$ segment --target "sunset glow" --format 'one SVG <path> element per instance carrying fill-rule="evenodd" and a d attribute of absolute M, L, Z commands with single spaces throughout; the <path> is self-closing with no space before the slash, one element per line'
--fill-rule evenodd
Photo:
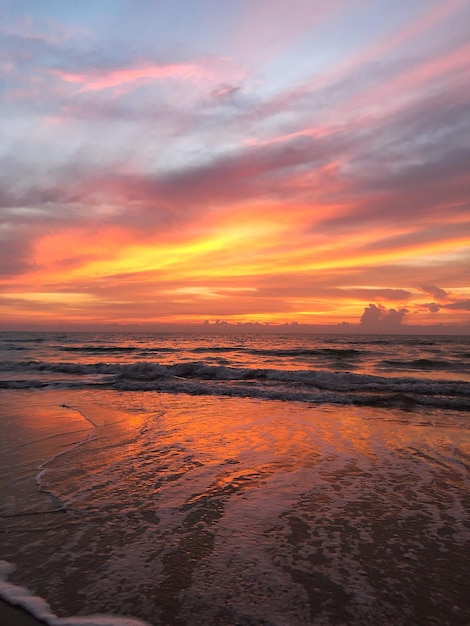
<path fill-rule="evenodd" d="M 146 327 L 169 323 L 197 324 L 219 320 L 232 323 L 349 325 L 364 330 L 396 331 L 408 326 L 447 332 L 470 332 L 470 45 L 470 4 L 464 1 L 412 0 L 406 3 L 312 2 L 283 0 L 224 3 L 214 1 L 161 3 L 134 1 L 69 2 L 20 0 L 5 3 L 1 19 L 0 180 L 0 329 L 106 327 L 116 324 Z"/>

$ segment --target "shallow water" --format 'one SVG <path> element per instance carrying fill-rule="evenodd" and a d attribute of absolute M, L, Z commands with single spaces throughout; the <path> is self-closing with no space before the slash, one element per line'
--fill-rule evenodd
<path fill-rule="evenodd" d="M 91 388 L 54 388 L 0 391 L 0 414 L 2 418 L 1 465 L 1 558 L 17 566 L 8 580 L 45 599 L 57 616 L 105 614 L 134 616 L 153 624 L 262 624 L 295 626 L 309 624 L 468 624 L 469 457 L 470 451 L 466 412 L 415 407 L 411 410 L 289 402 L 262 399 Z"/>

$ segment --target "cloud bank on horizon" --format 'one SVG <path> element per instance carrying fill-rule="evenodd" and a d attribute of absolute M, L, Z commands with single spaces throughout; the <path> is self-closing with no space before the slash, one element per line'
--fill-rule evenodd
<path fill-rule="evenodd" d="M 372 330 L 396 329 L 405 324 L 470 327 L 470 5 L 467 0 L 354 1 L 272 0 L 146 2 L 142 0 L 61 1 L 5 0 L 0 25 L 0 314 L 5 328 L 21 324 L 79 324 L 193 322 L 207 319 L 324 324 L 355 323 Z"/>

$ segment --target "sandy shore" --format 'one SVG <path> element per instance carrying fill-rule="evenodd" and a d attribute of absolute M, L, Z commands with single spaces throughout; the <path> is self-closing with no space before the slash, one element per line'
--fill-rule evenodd
<path fill-rule="evenodd" d="M 0 624 L 3 626 L 45 626 L 46 622 L 37 619 L 32 616 L 23 609 L 22 608 L 13 606 L 2 599 L 0 599 Z"/>
<path fill-rule="evenodd" d="M 287 623 L 293 626 L 320 623 L 365 625 L 398 624 L 469 626 L 468 561 L 465 557 L 468 433 L 461 414 L 324 406 L 234 398 L 106 391 L 51 389 L 38 392 L 20 391 L 0 393 L 4 405 L 0 446 L 0 488 L 5 514 L 0 519 L 3 541 L 0 574 L 6 585 L 11 571 L 19 595 L 39 608 L 41 600 L 53 603 L 50 612 L 69 616 L 107 614 L 94 623 L 124 624 L 118 616 L 131 615 L 151 623 L 209 624 Z M 38 626 L 42 623 L 21 611 L 14 615 L 1 603 L 0 626 Z M 82 618 L 59 619 L 42 612 L 53 624 L 79 622 Z M 90 429 L 82 413 L 101 425 Z"/>

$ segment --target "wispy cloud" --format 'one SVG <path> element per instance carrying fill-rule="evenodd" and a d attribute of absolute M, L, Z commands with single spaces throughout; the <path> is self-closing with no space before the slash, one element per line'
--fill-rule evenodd
<path fill-rule="evenodd" d="M 373 331 L 414 323 L 468 324 L 470 224 L 470 176 L 468 71 L 470 56 L 467 27 L 470 9 L 467 2 L 430 3 L 417 0 L 401 6 L 386 1 L 380 11 L 361 2 L 285 2 L 214 5 L 210 2 L 187 6 L 187 21 L 178 10 L 139 2 L 140 12 L 126 0 L 109 17 L 96 8 L 51 10 L 45 15 L 42 5 L 20 1 L 9 5 L 0 29 L 0 134 L 0 271 L 3 296 L 0 303 L 7 317 L 53 315 L 98 321 L 208 318 L 353 322 Z"/>
<path fill-rule="evenodd" d="M 160 80 L 184 80 L 195 82 L 202 80 L 210 75 L 207 69 L 201 65 L 193 64 L 178 64 L 158 65 L 144 64 L 139 66 L 115 69 L 106 71 L 98 69 L 92 72 L 84 73 L 70 72 L 59 70 L 51 70 L 54 74 L 67 83 L 75 83 L 79 85 L 81 91 L 95 91 L 115 87 L 121 87 L 126 84 L 148 82 Z"/>

